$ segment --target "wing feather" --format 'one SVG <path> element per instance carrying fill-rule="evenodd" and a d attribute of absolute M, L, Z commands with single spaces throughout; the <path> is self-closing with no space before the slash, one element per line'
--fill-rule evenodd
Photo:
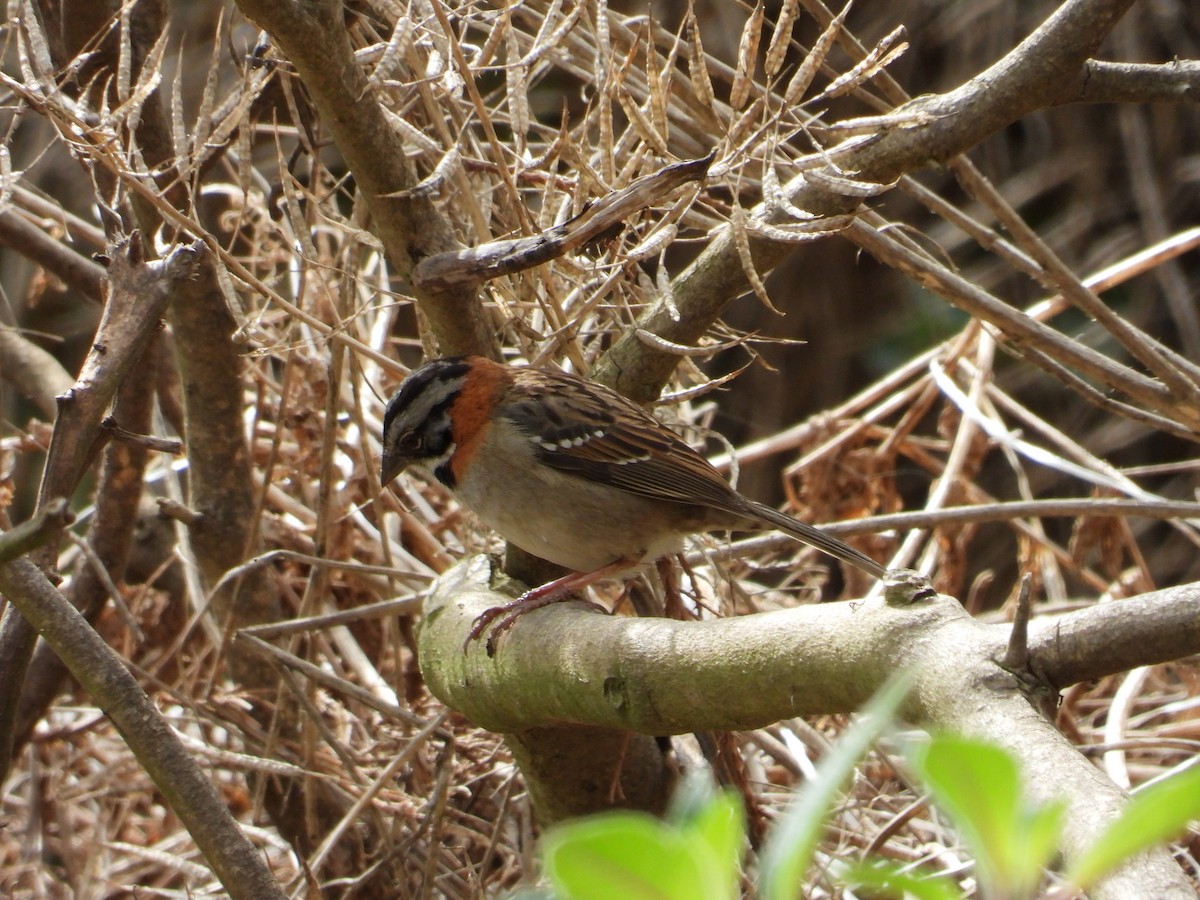
<path fill-rule="evenodd" d="M 541 370 L 542 379 L 518 382 L 506 400 L 504 415 L 533 438 L 540 461 L 561 471 L 647 497 L 711 507 L 739 514 L 744 512 L 738 496 L 706 459 L 656 418 L 635 403 L 606 387 L 561 373 Z"/>

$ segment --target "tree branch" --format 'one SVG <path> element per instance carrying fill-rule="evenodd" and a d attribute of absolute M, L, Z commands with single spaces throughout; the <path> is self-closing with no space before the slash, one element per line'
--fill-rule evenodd
<path fill-rule="evenodd" d="M 995 742 L 1029 762 L 1025 774 L 1034 800 L 1065 799 L 1069 805 L 1062 849 L 1068 860 L 1086 849 L 1125 803 L 1122 791 L 1094 767 L 1026 700 L 1019 679 L 1002 668 L 1010 627 L 977 623 L 950 597 L 922 594 L 903 606 L 878 599 L 815 605 L 714 621 L 690 622 L 605 616 L 578 604 L 564 603 L 528 613 L 503 637 L 493 659 L 479 642 L 464 653 L 462 642 L 478 613 L 509 598 L 488 588 L 489 562 L 473 556 L 447 573 L 427 601 L 420 645 L 422 670 L 432 693 L 477 724 L 526 742 L 529 736 L 573 726 L 576 734 L 625 730 L 647 735 L 757 728 L 788 717 L 856 711 L 896 670 L 912 671 L 915 684 L 903 714 L 921 727 L 977 736 Z M 1191 897 L 1187 880 L 1164 848 L 1130 863 L 1094 893 L 1094 897 Z M 570 757 L 576 778 L 581 770 L 613 775 L 621 764 L 607 749 L 603 758 Z M 1177 656 L 1200 650 L 1200 614 L 1189 606 L 1191 650 L 1174 649 Z M 1046 665 L 1036 636 L 1029 650 L 1034 668 Z M 1108 646 L 1095 656 L 1111 659 L 1114 629 L 1107 629 Z M 1122 621 L 1127 624 L 1133 610 L 1122 600 Z M 1200 586 L 1189 601 L 1200 603 Z"/>
<path fill-rule="evenodd" d="M 71 524 L 75 519 L 66 500 L 58 498 L 47 503 L 29 520 L 18 525 L 7 531 L 0 532 L 0 563 L 8 562 L 28 553 Z"/>
<path fill-rule="evenodd" d="M 451 225 L 429 198 L 412 190 L 415 184 L 395 129 L 388 122 L 374 88 L 355 57 L 344 18 L 346 13 L 342 3 L 323 0 L 284 3 L 277 0 L 238 0 L 242 13 L 268 31 L 297 71 L 312 102 L 349 167 L 372 215 L 372 231 L 380 238 L 397 276 L 407 279 L 418 262 L 431 256 L 460 248 Z M 450 285 L 440 290 L 415 288 L 442 354 L 472 353 L 499 357 L 496 336 L 472 283 Z"/>
<path fill-rule="evenodd" d="M 1021 312 L 932 260 L 903 246 L 901 242 L 857 219 L 846 230 L 846 235 L 852 242 L 935 292 L 972 316 L 993 325 L 1004 339 L 1015 347 L 1071 366 L 1107 387 L 1121 392 L 1151 409 L 1172 415 L 1195 431 L 1200 431 L 1200 411 L 1187 393 L 1170 389 L 1160 381 L 1118 363 Z"/>
<path fill-rule="evenodd" d="M 55 239 L 14 209 L 0 212 L 0 244 L 7 245 L 39 265 L 90 300 L 101 303 L 105 273 L 103 267 Z"/>
<path fill-rule="evenodd" d="M 712 161 L 711 156 L 668 165 L 598 199 L 569 220 L 530 237 L 494 241 L 478 246 L 440 254 L 422 260 L 414 270 L 414 282 L 419 285 L 445 289 L 460 283 L 477 285 L 485 280 L 525 270 L 559 257 L 601 237 L 608 230 L 622 227 L 627 218 L 648 207 L 679 186 L 703 179 Z"/>
<path fill-rule="evenodd" d="M 55 357 L 24 337 L 16 328 L 0 323 L 0 376 L 9 381 L 36 406 L 40 415 L 47 421 L 53 420 L 57 410 L 55 397 L 69 390 L 74 381 Z"/>
<path fill-rule="evenodd" d="M 1192 583 L 1093 606 L 1056 617 L 1035 619 L 1031 623 L 1029 646 L 1031 668 L 1057 688 L 1064 688 L 1075 683 L 1094 680 L 1141 666 L 1166 662 L 1200 653 L 1200 584 Z"/>
<path fill-rule="evenodd" d="M 55 498 L 72 496 L 96 453 L 101 421 L 121 381 L 138 358 L 161 318 L 173 291 L 191 277 L 199 258 L 198 245 L 178 247 L 164 260 L 144 262 L 138 240 L 132 237 L 114 249 L 111 258 L 107 299 L 94 341 L 74 386 L 58 398 L 59 409 L 39 491 L 39 508 Z M 9 606 L 0 622 L 0 683 L 7 688 L 0 692 L 0 783 L 4 780 L 11 759 L 17 703 L 37 634 L 13 606 Z M 46 546 L 37 558 L 49 568 L 58 555 L 55 546 Z"/>
<path fill-rule="evenodd" d="M 109 585 L 124 580 L 137 522 L 149 449 L 141 445 L 114 440 L 105 446 L 95 497 L 95 511 L 91 523 L 89 541 L 103 573 L 84 561 L 72 581 L 68 598 L 89 623 L 94 623 L 109 601 Z M 35 651 L 21 695 L 15 726 L 15 739 L 18 750 L 59 692 L 66 675 L 66 666 L 44 641 Z M 140 430 L 148 430 L 153 420 L 155 389 L 156 349 L 153 342 L 145 348 L 130 374 L 120 386 L 113 404 L 114 411 L 124 422 Z M 108 432 L 107 417 L 100 424 Z"/>
<path fill-rule="evenodd" d="M 1161 64 L 1117 63 L 1090 59 L 1085 65 L 1086 77 L 1075 102 L 1104 103 L 1196 102 L 1200 96 L 1200 60 L 1176 60 Z"/>
<path fill-rule="evenodd" d="M 208 776 L 201 772 L 176 736 L 121 661 L 64 596 L 60 594 L 30 560 L 22 559 L 0 566 L 0 591 L 52 646 L 99 707 L 109 716 L 174 813 L 178 815 L 231 897 L 252 899 L 285 897 L 258 852 L 239 829 Z"/>
<path fill-rule="evenodd" d="M 243 424 L 243 392 L 240 351 L 232 339 L 236 326 L 220 290 L 212 257 L 206 256 L 204 266 L 185 286 L 167 313 L 176 337 L 175 348 L 185 401 L 185 442 L 189 468 L 187 500 L 195 516 L 189 524 L 188 536 L 205 588 L 214 591 L 213 603 L 222 627 L 235 628 L 279 619 L 279 599 L 266 572 L 258 569 L 217 589 L 225 572 L 241 564 L 257 550 L 260 527 L 256 515 L 257 498 L 251 473 L 251 459 Z M 256 657 L 235 650 L 230 657 L 236 680 L 263 689 L 276 684 L 275 672 Z"/>
<path fill-rule="evenodd" d="M 1025 40 L 995 64 L 951 92 L 918 98 L 903 109 L 925 113 L 923 124 L 885 132 L 878 139 L 839 157 L 840 170 L 854 173 L 855 180 L 887 184 L 920 167 L 949 160 L 1033 111 L 1079 99 L 1088 80 L 1088 60 L 1133 0 L 1068 0 Z M 674 282 L 672 308 L 661 302 L 650 309 L 609 350 L 594 369 L 593 376 L 642 403 L 655 399 L 679 359 L 674 353 L 647 345 L 635 335 L 640 328 L 676 344 L 694 345 L 737 297 L 750 288 L 731 229 L 726 228 Z M 835 192 L 811 181 L 798 179 L 788 194 L 789 203 L 817 215 L 840 215 L 852 211 L 861 200 Z M 761 272 L 771 270 L 794 250 L 790 243 L 752 236 L 750 240 L 755 267 Z"/>

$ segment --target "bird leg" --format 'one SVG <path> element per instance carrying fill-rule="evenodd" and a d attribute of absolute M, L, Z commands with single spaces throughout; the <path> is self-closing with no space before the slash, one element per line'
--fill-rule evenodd
<path fill-rule="evenodd" d="M 663 589 L 664 599 L 664 613 L 668 618 L 683 620 L 692 618 L 684 606 L 681 594 L 681 587 L 674 561 L 668 556 L 662 556 L 656 562 L 656 566 Z"/>
<path fill-rule="evenodd" d="M 477 639 L 495 623 L 487 643 L 488 656 L 494 655 L 496 638 L 511 627 L 522 614 L 564 600 L 594 583 L 632 568 L 639 561 L 623 557 L 592 572 L 573 572 L 528 591 L 509 603 L 487 609 L 476 618 L 464 643 L 464 652 L 472 641 Z"/>

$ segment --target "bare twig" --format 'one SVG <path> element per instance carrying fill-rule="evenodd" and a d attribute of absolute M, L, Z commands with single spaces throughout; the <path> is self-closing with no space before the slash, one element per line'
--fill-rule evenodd
<path fill-rule="evenodd" d="M 32 518 L 5 532 L 0 532 L 0 563 L 8 562 L 28 553 L 70 525 L 75 519 L 66 500 L 62 498 L 56 498 L 46 503 Z"/>
<path fill-rule="evenodd" d="M 1027 667 L 1029 658 L 1028 641 L 1028 625 L 1031 613 L 1032 576 L 1027 572 L 1021 579 L 1010 636 L 1003 663 L 1004 668 L 1011 672 L 1021 672 Z"/>
<path fill-rule="evenodd" d="M 414 277 L 418 284 L 443 290 L 458 284 L 477 284 L 484 280 L 528 269 L 577 249 L 614 228 L 620 228 L 630 216 L 650 206 L 679 186 L 703 178 L 713 159 L 709 157 L 673 164 L 641 178 L 592 202 L 583 212 L 562 224 L 530 237 L 499 241 L 428 257 L 415 266 Z"/>
<path fill-rule="evenodd" d="M 1027 347 L 1054 360 L 1070 365 L 1109 388 L 1116 389 L 1149 408 L 1175 417 L 1200 433 L 1200 408 L 1191 402 L 1188 395 L 1179 396 L 1157 381 L 1118 363 L 1017 311 L 960 276 L 903 247 L 895 240 L 857 220 L 845 232 L 855 243 L 924 284 L 969 313 L 994 325 L 1005 338 L 1019 349 Z"/>
<path fill-rule="evenodd" d="M 0 590 L 54 648 L 86 690 L 113 720 L 172 810 L 180 817 L 232 898 L 285 898 L 257 851 L 241 832 L 210 778 L 203 774 L 123 663 L 63 595 L 58 593 L 32 561 L 18 560 L 0 565 Z"/>
<path fill-rule="evenodd" d="M 184 444 L 178 440 L 161 438 L 150 435 L 132 432 L 122 427 L 114 416 L 106 416 L 101 422 L 102 429 L 116 440 L 135 445 L 144 449 L 176 455 L 182 454 Z"/>

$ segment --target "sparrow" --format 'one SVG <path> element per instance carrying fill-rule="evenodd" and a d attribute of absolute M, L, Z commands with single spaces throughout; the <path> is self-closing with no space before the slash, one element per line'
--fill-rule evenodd
<path fill-rule="evenodd" d="M 569 597 L 592 583 L 679 551 L 689 534 L 775 528 L 879 579 L 885 574 L 885 566 L 816 528 L 737 492 L 703 456 L 642 407 L 602 385 L 559 370 L 504 365 L 480 356 L 435 358 L 411 372 L 388 402 L 383 420 L 381 482 L 385 486 L 412 464 L 425 469 L 492 529 L 524 551 L 569 570 L 569 574 L 532 589 L 510 603 L 487 610 L 475 620 L 467 645 L 496 623 L 490 643 L 527 611 Z"/>

